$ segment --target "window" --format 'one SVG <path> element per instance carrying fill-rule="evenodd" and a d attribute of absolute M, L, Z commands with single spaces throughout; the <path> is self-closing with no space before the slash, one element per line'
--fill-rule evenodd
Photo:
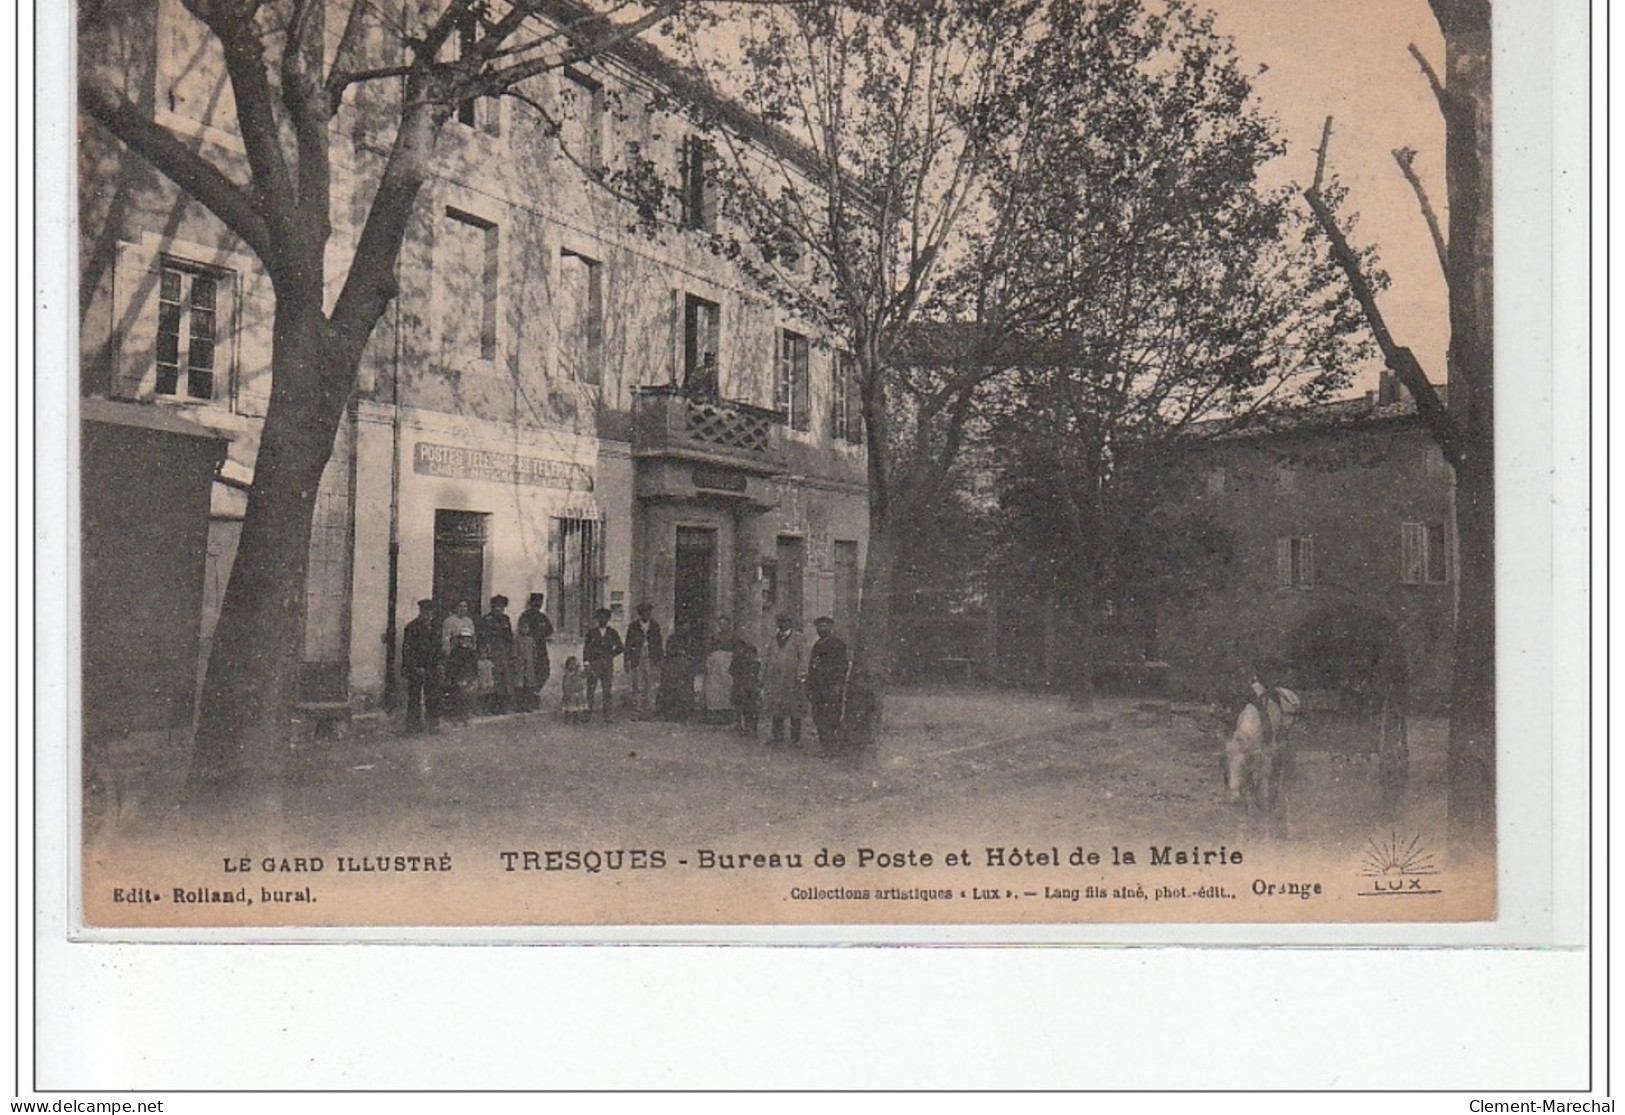
<path fill-rule="evenodd" d="M 856 380 L 855 359 L 848 353 L 836 352 L 832 362 L 832 397 L 831 434 L 832 438 L 859 445 L 863 439 L 863 421 L 860 392 Z"/>
<path fill-rule="evenodd" d="M 684 301 L 684 391 L 692 396 L 716 398 L 720 393 L 719 360 L 720 307 L 716 303 L 688 294 Z"/>
<path fill-rule="evenodd" d="M 604 89 L 600 83 L 574 69 L 564 69 L 560 82 L 562 98 L 559 141 L 568 158 L 590 171 L 603 170 L 602 136 L 605 113 Z"/>
<path fill-rule="evenodd" d="M 461 124 L 481 130 L 491 135 L 500 135 L 500 102 L 493 98 L 471 98 L 458 103 L 455 117 Z M 474 5 L 459 26 L 455 40 L 458 60 L 474 48 L 478 40 L 480 5 Z"/>
<path fill-rule="evenodd" d="M 1205 474 L 1206 489 L 1209 495 L 1224 495 L 1228 490 L 1228 470 L 1219 467 L 1207 470 Z"/>
<path fill-rule="evenodd" d="M 497 295 L 499 280 L 499 246 L 497 225 L 448 206 L 439 261 L 442 274 L 441 291 L 442 348 L 447 364 L 460 365 L 474 360 L 495 361 L 497 354 Z"/>
<path fill-rule="evenodd" d="M 219 313 L 224 276 L 167 257 L 160 265 L 159 316 L 156 340 L 156 394 L 184 399 L 209 400 L 215 397 L 219 331 Z"/>
<path fill-rule="evenodd" d="M 234 90 L 228 78 L 224 54 L 218 38 L 185 7 L 183 0 L 162 0 L 158 5 L 158 45 L 156 101 L 161 123 L 180 126 L 183 131 L 196 131 L 185 125 L 201 125 L 214 129 L 219 136 L 237 135 L 238 127 Z"/>
<path fill-rule="evenodd" d="M 598 520 L 555 518 L 553 522 L 549 576 L 549 600 L 552 605 L 554 625 L 561 634 L 585 632 L 594 611 L 602 605 L 604 576 L 603 526 Z"/>
<path fill-rule="evenodd" d="M 1401 582 L 1407 584 L 1441 584 L 1449 581 L 1449 555 L 1445 524 L 1441 522 L 1410 522 L 1401 524 Z"/>
<path fill-rule="evenodd" d="M 1314 560 L 1312 536 L 1281 537 L 1277 541 L 1277 582 L 1280 587 L 1309 588 L 1314 585 Z"/>
<path fill-rule="evenodd" d="M 600 384 L 602 379 L 604 327 L 601 263 L 566 249 L 561 252 L 559 309 L 560 347 L 560 374 L 584 383 Z"/>
<path fill-rule="evenodd" d="M 809 386 L 808 382 L 809 348 L 807 337 L 787 330 L 781 330 L 775 387 L 774 407 L 793 430 L 804 431 L 809 430 Z"/>
<path fill-rule="evenodd" d="M 684 141 L 682 159 L 682 223 L 687 227 L 700 230 L 709 230 L 714 226 L 711 200 L 707 188 L 707 153 L 705 141 L 698 136 L 690 135 Z"/>

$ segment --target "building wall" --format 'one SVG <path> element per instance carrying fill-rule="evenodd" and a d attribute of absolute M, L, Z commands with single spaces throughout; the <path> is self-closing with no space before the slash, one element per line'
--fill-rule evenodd
<path fill-rule="evenodd" d="M 789 476 L 768 481 L 778 508 L 738 518 L 727 500 L 688 511 L 729 528 L 717 575 L 719 607 L 759 614 L 761 563 L 773 559 L 779 534 L 807 540 L 806 619 L 833 607 L 832 543 L 866 540 L 863 449 L 830 437 L 832 349 L 811 328 L 775 307 L 695 230 L 634 231 L 629 207 L 587 179 L 533 107 L 507 99 L 480 103 L 474 125 L 449 122 L 438 145 L 439 173 L 420 196 L 399 265 L 400 294 L 375 331 L 358 373 L 357 400 L 325 474 L 308 597 L 321 609 L 304 640 L 308 658 L 340 656 L 354 702 L 367 707 L 383 699 L 400 630 L 434 587 L 436 511 L 489 515 L 479 598 L 504 593 L 516 615 L 531 591 L 547 591 L 560 518 L 601 523 L 603 564 L 600 598 L 624 627 L 638 598 L 670 576 L 658 557 L 674 509 L 638 502 L 630 430 L 636 387 L 678 382 L 683 364 L 683 297 L 693 294 L 720 306 L 719 383 L 722 399 L 772 407 L 779 331 L 789 328 L 811 339 L 810 428 L 782 433 Z M 82 393 L 148 403 L 229 438 L 226 478 L 251 481 L 270 388 L 272 293 L 263 268 L 212 216 L 89 123 L 81 125 Z M 229 166 L 242 162 L 230 98 L 216 59 L 191 38 L 176 0 L 161 0 L 142 42 L 106 54 L 149 63 L 116 68 L 130 96 Z M 334 126 L 334 232 L 329 253 L 330 298 L 342 282 L 393 128 L 396 82 L 376 82 L 352 93 Z M 216 383 L 208 399 L 167 396 L 157 389 L 155 362 L 165 269 L 178 263 L 220 279 Z M 676 175 L 687 122 L 650 108 L 654 85 L 619 61 L 580 67 L 602 90 L 595 145 L 604 170 L 628 168 L 633 147 Z M 201 631 L 205 649 L 228 575 L 246 497 L 238 486 L 214 485 Z M 593 367 L 571 361 L 569 272 L 585 261 L 597 272 L 602 334 Z M 565 133 L 582 142 L 578 83 L 548 73 L 521 91 L 570 125 Z M 560 630 L 553 657 L 576 652 L 578 632 Z M 392 47 L 380 39 L 375 62 L 389 64 Z"/>
<path fill-rule="evenodd" d="M 1447 693 L 1453 648 L 1455 568 L 1449 560 L 1443 581 L 1406 583 L 1404 523 L 1440 524 L 1447 533 L 1451 517 L 1451 478 L 1437 447 L 1413 417 L 1215 442 L 1202 450 L 1195 484 L 1185 498 L 1190 508 L 1207 513 L 1232 534 L 1235 561 L 1219 586 L 1201 600 L 1162 609 L 1157 640 L 1177 690 L 1222 699 L 1244 689 L 1254 663 L 1275 661 L 1298 673 L 1313 673 L 1314 664 L 1292 661 L 1304 626 L 1334 609 L 1357 609 L 1391 628 L 1407 671 L 1412 700 L 1437 705 Z M 1309 584 L 1291 584 L 1282 567 L 1282 539 L 1311 538 L 1313 570 Z"/>

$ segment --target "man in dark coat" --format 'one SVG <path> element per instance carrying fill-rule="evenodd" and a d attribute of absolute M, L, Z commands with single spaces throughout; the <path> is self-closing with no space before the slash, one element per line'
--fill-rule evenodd
<path fill-rule="evenodd" d="M 477 622 L 478 657 L 491 663 L 491 691 L 487 697 L 487 709 L 495 715 L 510 711 L 513 682 L 514 648 L 514 633 L 511 620 L 506 613 L 508 598 L 502 595 L 492 596 L 490 611 Z"/>
<path fill-rule="evenodd" d="M 652 604 L 644 602 L 637 606 L 637 619 L 630 625 L 624 641 L 626 670 L 631 687 L 631 697 L 636 713 L 641 717 L 650 717 L 654 713 L 656 690 L 659 681 L 664 649 L 661 626 L 652 617 Z"/>
<path fill-rule="evenodd" d="M 847 646 L 834 633 L 834 620 L 826 616 L 816 619 L 814 625 L 818 636 L 809 653 L 806 674 L 807 695 L 821 751 L 828 754 L 838 749 L 843 697 L 849 661 Z"/>
<path fill-rule="evenodd" d="M 425 716 L 431 725 L 438 720 L 439 706 L 438 691 L 441 660 L 441 637 L 435 613 L 435 600 L 425 599 L 418 602 L 419 616 L 405 625 L 401 647 L 401 666 L 406 688 L 406 727 L 410 733 L 424 728 Z"/>
<path fill-rule="evenodd" d="M 600 608 L 593 613 L 594 626 L 586 632 L 583 650 L 584 670 L 586 674 L 586 690 L 589 719 L 594 708 L 595 691 L 601 684 L 603 692 L 603 719 L 607 722 L 611 719 L 613 660 L 625 650 L 619 633 L 608 624 L 612 614 L 608 609 Z"/>
<path fill-rule="evenodd" d="M 534 592 L 529 595 L 527 606 L 518 618 L 515 633 L 516 686 L 521 706 L 532 712 L 540 707 L 540 693 L 550 675 L 550 663 L 548 641 L 554 633 L 552 623 L 543 610 L 544 593 Z"/>

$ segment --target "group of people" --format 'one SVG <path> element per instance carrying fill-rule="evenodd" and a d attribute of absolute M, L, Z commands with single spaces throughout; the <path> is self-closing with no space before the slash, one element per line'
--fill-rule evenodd
<path fill-rule="evenodd" d="M 721 617 L 712 631 L 697 622 L 675 628 L 662 653 L 649 667 L 651 677 L 658 675 L 652 714 L 668 720 L 697 720 L 731 726 L 742 734 L 757 738 L 763 717 L 770 723 L 769 746 L 799 745 L 804 720 L 810 712 L 822 751 L 836 751 L 841 745 L 840 733 L 850 661 L 846 644 L 834 634 L 834 619 L 822 616 L 813 623 L 818 636 L 810 645 L 789 616 L 779 615 L 765 648 L 760 649 L 737 635 L 728 617 Z"/>
<path fill-rule="evenodd" d="M 406 690 L 406 724 L 413 732 L 440 718 L 464 724 L 478 707 L 493 715 L 540 709 L 540 694 L 551 674 L 548 645 L 554 629 L 543 609 L 544 593 L 532 593 L 516 625 L 507 614 L 509 599 L 501 595 L 492 596 L 488 613 L 476 616 L 468 601 L 456 601 L 448 615 L 441 616 L 435 599 L 419 600 L 419 615 L 405 626 L 401 650 L 401 668 Z"/>
<path fill-rule="evenodd" d="M 788 615 L 776 616 L 775 630 L 763 651 L 738 636 L 726 616 L 711 631 L 700 621 L 677 626 L 666 638 L 648 603 L 641 603 L 624 637 L 610 624 L 611 611 L 599 608 L 584 636 L 581 658 L 568 657 L 561 670 L 561 711 L 571 722 L 612 718 L 615 659 L 622 659 L 630 691 L 626 704 L 638 718 L 699 719 L 757 738 L 762 717 L 770 722 L 770 746 L 795 746 L 801 741 L 803 721 L 810 713 L 822 752 L 839 750 L 850 663 L 848 650 L 828 616 L 814 620 L 817 638 L 809 644 Z M 480 702 L 489 714 L 538 710 L 551 669 L 547 644 L 555 630 L 542 608 L 545 596 L 533 592 L 516 625 L 506 615 L 507 597 L 493 596 L 487 614 L 475 617 L 467 601 L 457 601 L 450 614 L 440 617 L 434 600 L 419 601 L 420 616 L 406 625 L 401 654 L 408 731 L 417 731 L 438 718 L 465 723 Z"/>

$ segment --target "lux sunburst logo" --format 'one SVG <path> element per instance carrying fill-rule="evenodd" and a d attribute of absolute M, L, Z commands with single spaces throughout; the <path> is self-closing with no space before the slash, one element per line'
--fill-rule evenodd
<path fill-rule="evenodd" d="M 1385 840 L 1369 839 L 1361 873 L 1367 880 L 1367 889 L 1356 892 L 1361 896 L 1411 896 L 1440 894 L 1440 888 L 1429 889 L 1423 885 L 1439 873 L 1432 850 L 1425 845 L 1420 833 L 1407 839 L 1392 831 Z"/>

